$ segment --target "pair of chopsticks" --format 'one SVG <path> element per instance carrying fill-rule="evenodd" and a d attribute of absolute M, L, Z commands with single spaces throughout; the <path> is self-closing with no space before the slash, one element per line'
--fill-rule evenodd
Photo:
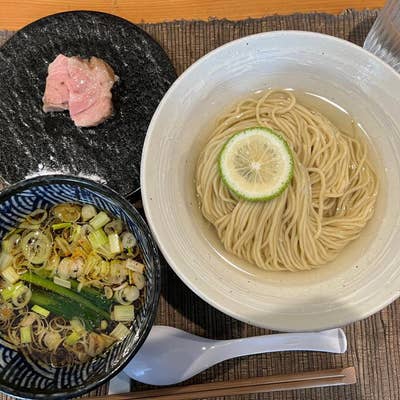
<path fill-rule="evenodd" d="M 233 395 L 253 394 L 258 393 L 329 386 L 354 384 L 356 381 L 354 366 L 342 369 L 331 369 L 327 370 L 261 377 L 245 379 L 234 381 L 210 383 L 176 387 L 170 387 L 159 389 L 128 393 L 96 397 L 92 397 L 85 400 L 133 400 L 137 399 L 156 400 L 186 400 Z"/>

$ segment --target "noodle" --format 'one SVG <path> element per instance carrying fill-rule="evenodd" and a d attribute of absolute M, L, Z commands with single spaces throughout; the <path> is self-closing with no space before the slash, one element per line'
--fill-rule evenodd
<path fill-rule="evenodd" d="M 357 238 L 368 221 L 372 217 L 378 189 L 378 181 L 374 170 L 368 160 L 366 146 L 354 135 L 341 132 L 324 116 L 298 103 L 292 92 L 283 90 L 268 90 L 260 99 L 248 98 L 237 105 L 235 109 L 218 120 L 217 125 L 199 158 L 196 173 L 196 187 L 203 216 L 213 224 L 226 250 L 266 270 L 286 270 L 295 271 L 312 269 L 333 260 L 347 244 Z M 218 157 L 225 142 L 237 132 L 255 126 L 269 127 L 282 135 L 292 149 L 294 161 L 294 174 L 290 185 L 278 198 L 265 202 L 251 202 L 235 198 L 221 180 L 218 169 Z"/>

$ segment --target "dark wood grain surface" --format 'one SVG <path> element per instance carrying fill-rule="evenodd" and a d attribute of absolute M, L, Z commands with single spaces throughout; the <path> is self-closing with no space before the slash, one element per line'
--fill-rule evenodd
<path fill-rule="evenodd" d="M 308 352 L 290 352 L 243 357 L 224 362 L 191 379 L 187 384 L 200 383 L 313 370 L 351 366 L 356 366 L 358 384 L 345 387 L 334 387 L 225 398 L 224 400 L 253 400 L 257 399 L 274 400 L 400 400 L 400 302 L 399 300 L 367 319 L 344 327 L 348 341 L 348 350 L 346 354 L 336 355 Z M 167 50 L 179 74 L 199 57 L 218 46 L 236 38 L 258 32 L 280 29 L 293 29 L 314 31 L 331 34 L 351 41 L 361 45 L 376 16 L 375 11 L 355 12 L 350 11 L 338 16 L 317 14 L 267 17 L 259 20 L 248 20 L 236 22 L 222 21 L 198 22 L 179 22 L 141 25 Z M 164 262 L 163 269 L 163 289 L 158 312 L 157 323 L 176 327 L 199 335 L 217 339 L 237 338 L 271 333 L 272 332 L 245 324 L 227 316 L 211 307 L 189 290 Z M 148 386 L 132 382 L 132 389 L 145 390 Z M 12 33 L 0 32 L 0 43 Z M 106 387 L 102 387 L 98 393 L 105 394 Z M 0 395 L 1 400 L 8 398 Z"/>

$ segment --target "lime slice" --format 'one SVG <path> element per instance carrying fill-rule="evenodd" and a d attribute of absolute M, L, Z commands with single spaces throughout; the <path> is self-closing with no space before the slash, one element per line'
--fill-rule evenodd
<path fill-rule="evenodd" d="M 286 189 L 289 184 L 293 174 L 293 160 L 290 148 L 283 138 L 271 130 L 263 127 L 257 127 L 244 130 L 237 133 L 226 142 L 219 156 L 219 169 L 223 181 L 230 191 L 240 198 L 250 201 L 264 201 L 269 200 L 278 196 Z"/>

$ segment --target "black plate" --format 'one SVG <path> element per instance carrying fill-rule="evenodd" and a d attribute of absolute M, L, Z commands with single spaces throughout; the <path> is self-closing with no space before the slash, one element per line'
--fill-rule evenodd
<path fill-rule="evenodd" d="M 125 196 L 139 188 L 139 170 L 142 147 L 149 122 L 159 102 L 176 77 L 173 66 L 162 48 L 146 33 L 136 26 L 116 16 L 94 12 L 79 11 L 57 14 L 34 22 L 15 34 L 0 50 L 0 174 L 11 184 L 37 172 L 53 171 L 101 178 L 112 188 Z M 69 117 L 68 112 L 47 114 L 42 111 L 42 101 L 48 64 L 60 53 L 70 56 L 75 55 L 83 57 L 97 56 L 108 62 L 120 78 L 113 90 L 114 116 L 96 128 L 76 128 Z"/>

